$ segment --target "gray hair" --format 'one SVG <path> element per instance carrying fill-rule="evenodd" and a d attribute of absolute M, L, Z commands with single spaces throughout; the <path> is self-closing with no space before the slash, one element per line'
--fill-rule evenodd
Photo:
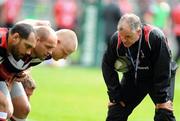
<path fill-rule="evenodd" d="M 117 25 L 118 29 L 119 30 L 123 30 L 122 23 L 126 22 L 134 33 L 140 26 L 141 28 L 141 22 L 140 18 L 136 15 L 131 13 L 127 14 L 124 14 L 121 18 L 118 23 L 118 27 Z"/>

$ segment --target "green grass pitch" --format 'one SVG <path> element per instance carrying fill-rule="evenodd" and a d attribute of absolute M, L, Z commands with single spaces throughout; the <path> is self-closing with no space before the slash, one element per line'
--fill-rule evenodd
<path fill-rule="evenodd" d="M 101 71 L 99 68 L 95 68 L 75 67 L 74 66 L 70 67 L 53 67 L 40 66 L 32 68 L 32 77 L 36 80 L 37 88 L 34 94 L 31 98 L 31 111 L 27 121 L 105 121 L 107 110 L 107 106 L 108 98 L 106 92 L 106 87 L 104 83 Z M 154 106 L 152 102 L 148 96 L 143 100 L 143 101 L 133 112 L 130 116 L 128 121 L 153 121 L 154 110 Z M 178 102 L 180 99 L 180 69 L 177 73 L 175 94 L 174 107 L 176 117 L 178 121 L 180 121 L 180 103 Z"/>

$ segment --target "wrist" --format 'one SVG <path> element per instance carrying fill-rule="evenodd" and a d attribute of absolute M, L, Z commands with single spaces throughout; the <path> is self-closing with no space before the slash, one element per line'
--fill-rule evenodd
<path fill-rule="evenodd" d="M 116 103 L 120 102 L 121 98 L 120 91 L 113 92 L 111 91 L 106 92 L 108 93 L 109 98 L 110 102 L 115 103 Z"/>

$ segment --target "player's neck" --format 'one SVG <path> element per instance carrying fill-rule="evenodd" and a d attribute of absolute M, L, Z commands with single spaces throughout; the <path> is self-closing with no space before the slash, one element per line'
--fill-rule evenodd
<path fill-rule="evenodd" d="M 32 50 L 31 56 L 32 58 L 36 58 L 36 55 L 34 50 Z"/>

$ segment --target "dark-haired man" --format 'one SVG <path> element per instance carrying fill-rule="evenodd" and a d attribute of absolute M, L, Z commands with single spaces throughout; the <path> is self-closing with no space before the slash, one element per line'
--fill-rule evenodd
<path fill-rule="evenodd" d="M 29 65 L 26 69 L 32 66 L 33 66 L 37 65 L 35 64 L 30 63 L 33 61 L 33 62 L 37 60 L 41 60 L 42 61 L 49 56 L 53 54 L 52 53 L 57 44 L 57 37 L 55 32 L 51 27 L 47 26 L 38 26 L 33 28 L 35 29 L 37 36 L 37 40 L 36 47 L 32 49 L 32 53 L 31 54 L 28 58 L 29 58 L 27 62 L 29 63 Z M 15 78 L 13 83 L 11 91 L 11 97 L 14 109 L 13 117 L 11 117 L 11 120 L 14 121 L 25 121 L 28 114 L 30 110 L 30 105 L 26 95 L 24 92 L 24 88 L 23 90 L 22 85 L 20 82 L 17 81 L 22 81 L 22 79 L 20 80 L 17 78 Z M 25 75 L 21 77 L 23 78 L 27 77 Z M 26 89 L 25 90 L 26 92 Z"/>
<path fill-rule="evenodd" d="M 9 85 L 13 79 L 11 78 L 16 76 L 16 70 L 24 70 L 28 65 L 29 64 L 25 62 L 27 61 L 22 59 L 25 59 L 23 58 L 30 55 L 33 48 L 35 48 L 36 44 L 36 34 L 32 26 L 27 24 L 22 24 L 24 23 L 13 26 L 10 30 L 9 30 L 5 28 L 0 28 L 0 32 L 1 36 L 0 41 L 0 98 L 0 121 L 6 121 L 7 118 L 11 116 L 13 112 L 13 108 L 9 91 L 10 90 L 10 86 Z M 8 72 L 14 72 L 13 76 L 11 73 L 10 73 Z M 10 65 L 13 64 L 13 66 Z M 15 66 L 16 68 L 16 69 L 14 68 Z"/>

